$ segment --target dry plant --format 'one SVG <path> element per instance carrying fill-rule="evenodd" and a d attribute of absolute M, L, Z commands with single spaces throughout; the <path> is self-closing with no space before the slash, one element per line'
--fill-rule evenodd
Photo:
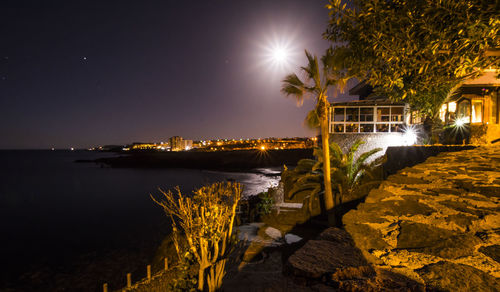
<path fill-rule="evenodd" d="M 173 234 L 174 242 L 179 260 L 185 257 L 186 252 L 190 253 L 199 264 L 198 277 L 198 290 L 203 291 L 205 281 L 210 292 L 221 288 L 223 279 L 226 273 L 226 263 L 235 245 L 237 238 L 233 231 L 236 209 L 242 193 L 242 186 L 238 183 L 217 183 L 195 190 L 193 196 L 184 196 L 177 186 L 176 193 L 160 191 L 164 196 L 161 200 L 152 199 L 158 204 L 163 207 L 165 211 L 172 219 Z M 188 251 L 182 249 L 178 239 L 181 234 L 185 236 L 188 246 Z"/>

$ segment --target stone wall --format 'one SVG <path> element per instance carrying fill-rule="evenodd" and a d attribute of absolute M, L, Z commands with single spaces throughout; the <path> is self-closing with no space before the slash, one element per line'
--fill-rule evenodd
<path fill-rule="evenodd" d="M 370 262 L 378 268 L 386 269 L 403 275 L 424 284 L 429 288 L 450 291 L 500 291 L 500 145 L 495 145 L 457 152 L 443 153 L 411 168 L 406 168 L 384 181 L 378 189 L 372 190 L 366 199 L 358 208 L 347 213 L 343 218 L 344 227 L 351 235 L 356 245 Z"/>
<path fill-rule="evenodd" d="M 471 125 L 470 130 L 470 143 L 479 145 L 486 144 L 490 143 L 495 140 L 500 139 L 500 124 L 481 124 L 479 125 Z"/>

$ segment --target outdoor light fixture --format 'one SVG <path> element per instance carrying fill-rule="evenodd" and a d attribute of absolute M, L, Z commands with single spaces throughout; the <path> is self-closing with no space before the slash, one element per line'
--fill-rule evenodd
<path fill-rule="evenodd" d="M 458 128 L 460 128 L 464 127 L 464 126 L 466 123 L 466 119 L 464 118 L 459 118 L 454 121 L 454 126 Z"/>
<path fill-rule="evenodd" d="M 415 144 L 417 141 L 417 132 L 415 128 L 412 126 L 410 125 L 403 129 L 402 144 L 405 146 L 409 146 Z"/>

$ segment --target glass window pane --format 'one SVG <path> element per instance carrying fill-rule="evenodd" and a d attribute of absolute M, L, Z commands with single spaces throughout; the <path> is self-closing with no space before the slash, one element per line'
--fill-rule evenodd
<path fill-rule="evenodd" d="M 334 108 L 334 121 L 341 122 L 345 121 L 344 120 L 344 108 Z"/>
<path fill-rule="evenodd" d="M 383 107 L 385 108 L 380 107 L 378 108 L 377 109 L 377 121 L 380 122 L 386 122 L 390 121 L 390 108 L 388 107 Z"/>
<path fill-rule="evenodd" d="M 356 132 L 357 134 L 358 130 L 358 126 L 360 125 L 356 124 L 347 124 L 346 127 L 346 133 L 349 132 Z"/>
<path fill-rule="evenodd" d="M 481 100 L 477 100 L 472 102 L 472 123 L 478 123 L 482 122 L 482 106 L 483 104 Z"/>
<path fill-rule="evenodd" d="M 497 117 L 498 115 L 498 94 L 496 93 L 491 94 L 492 100 L 491 106 L 492 104 L 491 113 L 492 119 L 491 121 L 496 124 L 500 123 L 499 122 Z"/>
<path fill-rule="evenodd" d="M 359 108 L 346 108 L 346 121 L 351 122 L 357 122 L 359 119 Z"/>
<path fill-rule="evenodd" d="M 391 132 L 403 132 L 402 126 L 404 125 L 402 124 L 391 124 Z"/>
<path fill-rule="evenodd" d="M 461 120 L 465 123 L 469 123 L 470 122 L 470 118 L 471 112 L 470 114 L 471 106 L 470 101 L 468 100 L 462 100 L 457 106 L 457 119 L 463 119 Z"/>
<path fill-rule="evenodd" d="M 391 110 L 391 121 L 396 122 L 401 122 L 403 121 L 403 117 L 404 109 L 403 107 L 392 107 Z"/>
<path fill-rule="evenodd" d="M 341 133 L 345 132 L 344 131 L 344 125 L 342 124 L 334 124 L 334 132 Z"/>
<path fill-rule="evenodd" d="M 360 108 L 360 121 L 373 121 L 373 117 L 374 109 L 372 108 Z"/>
<path fill-rule="evenodd" d="M 373 124 L 360 124 L 360 132 L 373 132 L 374 126 Z"/>
<path fill-rule="evenodd" d="M 389 124 L 377 124 L 376 127 L 376 132 L 389 132 Z"/>

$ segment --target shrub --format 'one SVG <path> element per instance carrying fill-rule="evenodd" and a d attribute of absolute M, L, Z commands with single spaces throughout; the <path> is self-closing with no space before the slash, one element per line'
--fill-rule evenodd
<path fill-rule="evenodd" d="M 226 264 L 237 243 L 237 237 L 233 230 L 236 208 L 241 197 L 242 187 L 239 183 L 218 183 L 195 190 L 193 196 L 184 196 L 178 187 L 175 194 L 170 191 L 166 192 L 160 190 L 163 195 L 163 200 L 152 198 L 156 203 L 163 207 L 168 216 L 172 218 L 173 236 L 177 254 L 181 263 L 187 257 L 192 257 L 198 265 L 198 290 L 202 291 L 206 282 L 209 291 L 214 291 L 221 288 L 223 279 L 226 273 Z M 186 238 L 187 248 L 183 249 L 180 243 L 180 235 Z"/>

